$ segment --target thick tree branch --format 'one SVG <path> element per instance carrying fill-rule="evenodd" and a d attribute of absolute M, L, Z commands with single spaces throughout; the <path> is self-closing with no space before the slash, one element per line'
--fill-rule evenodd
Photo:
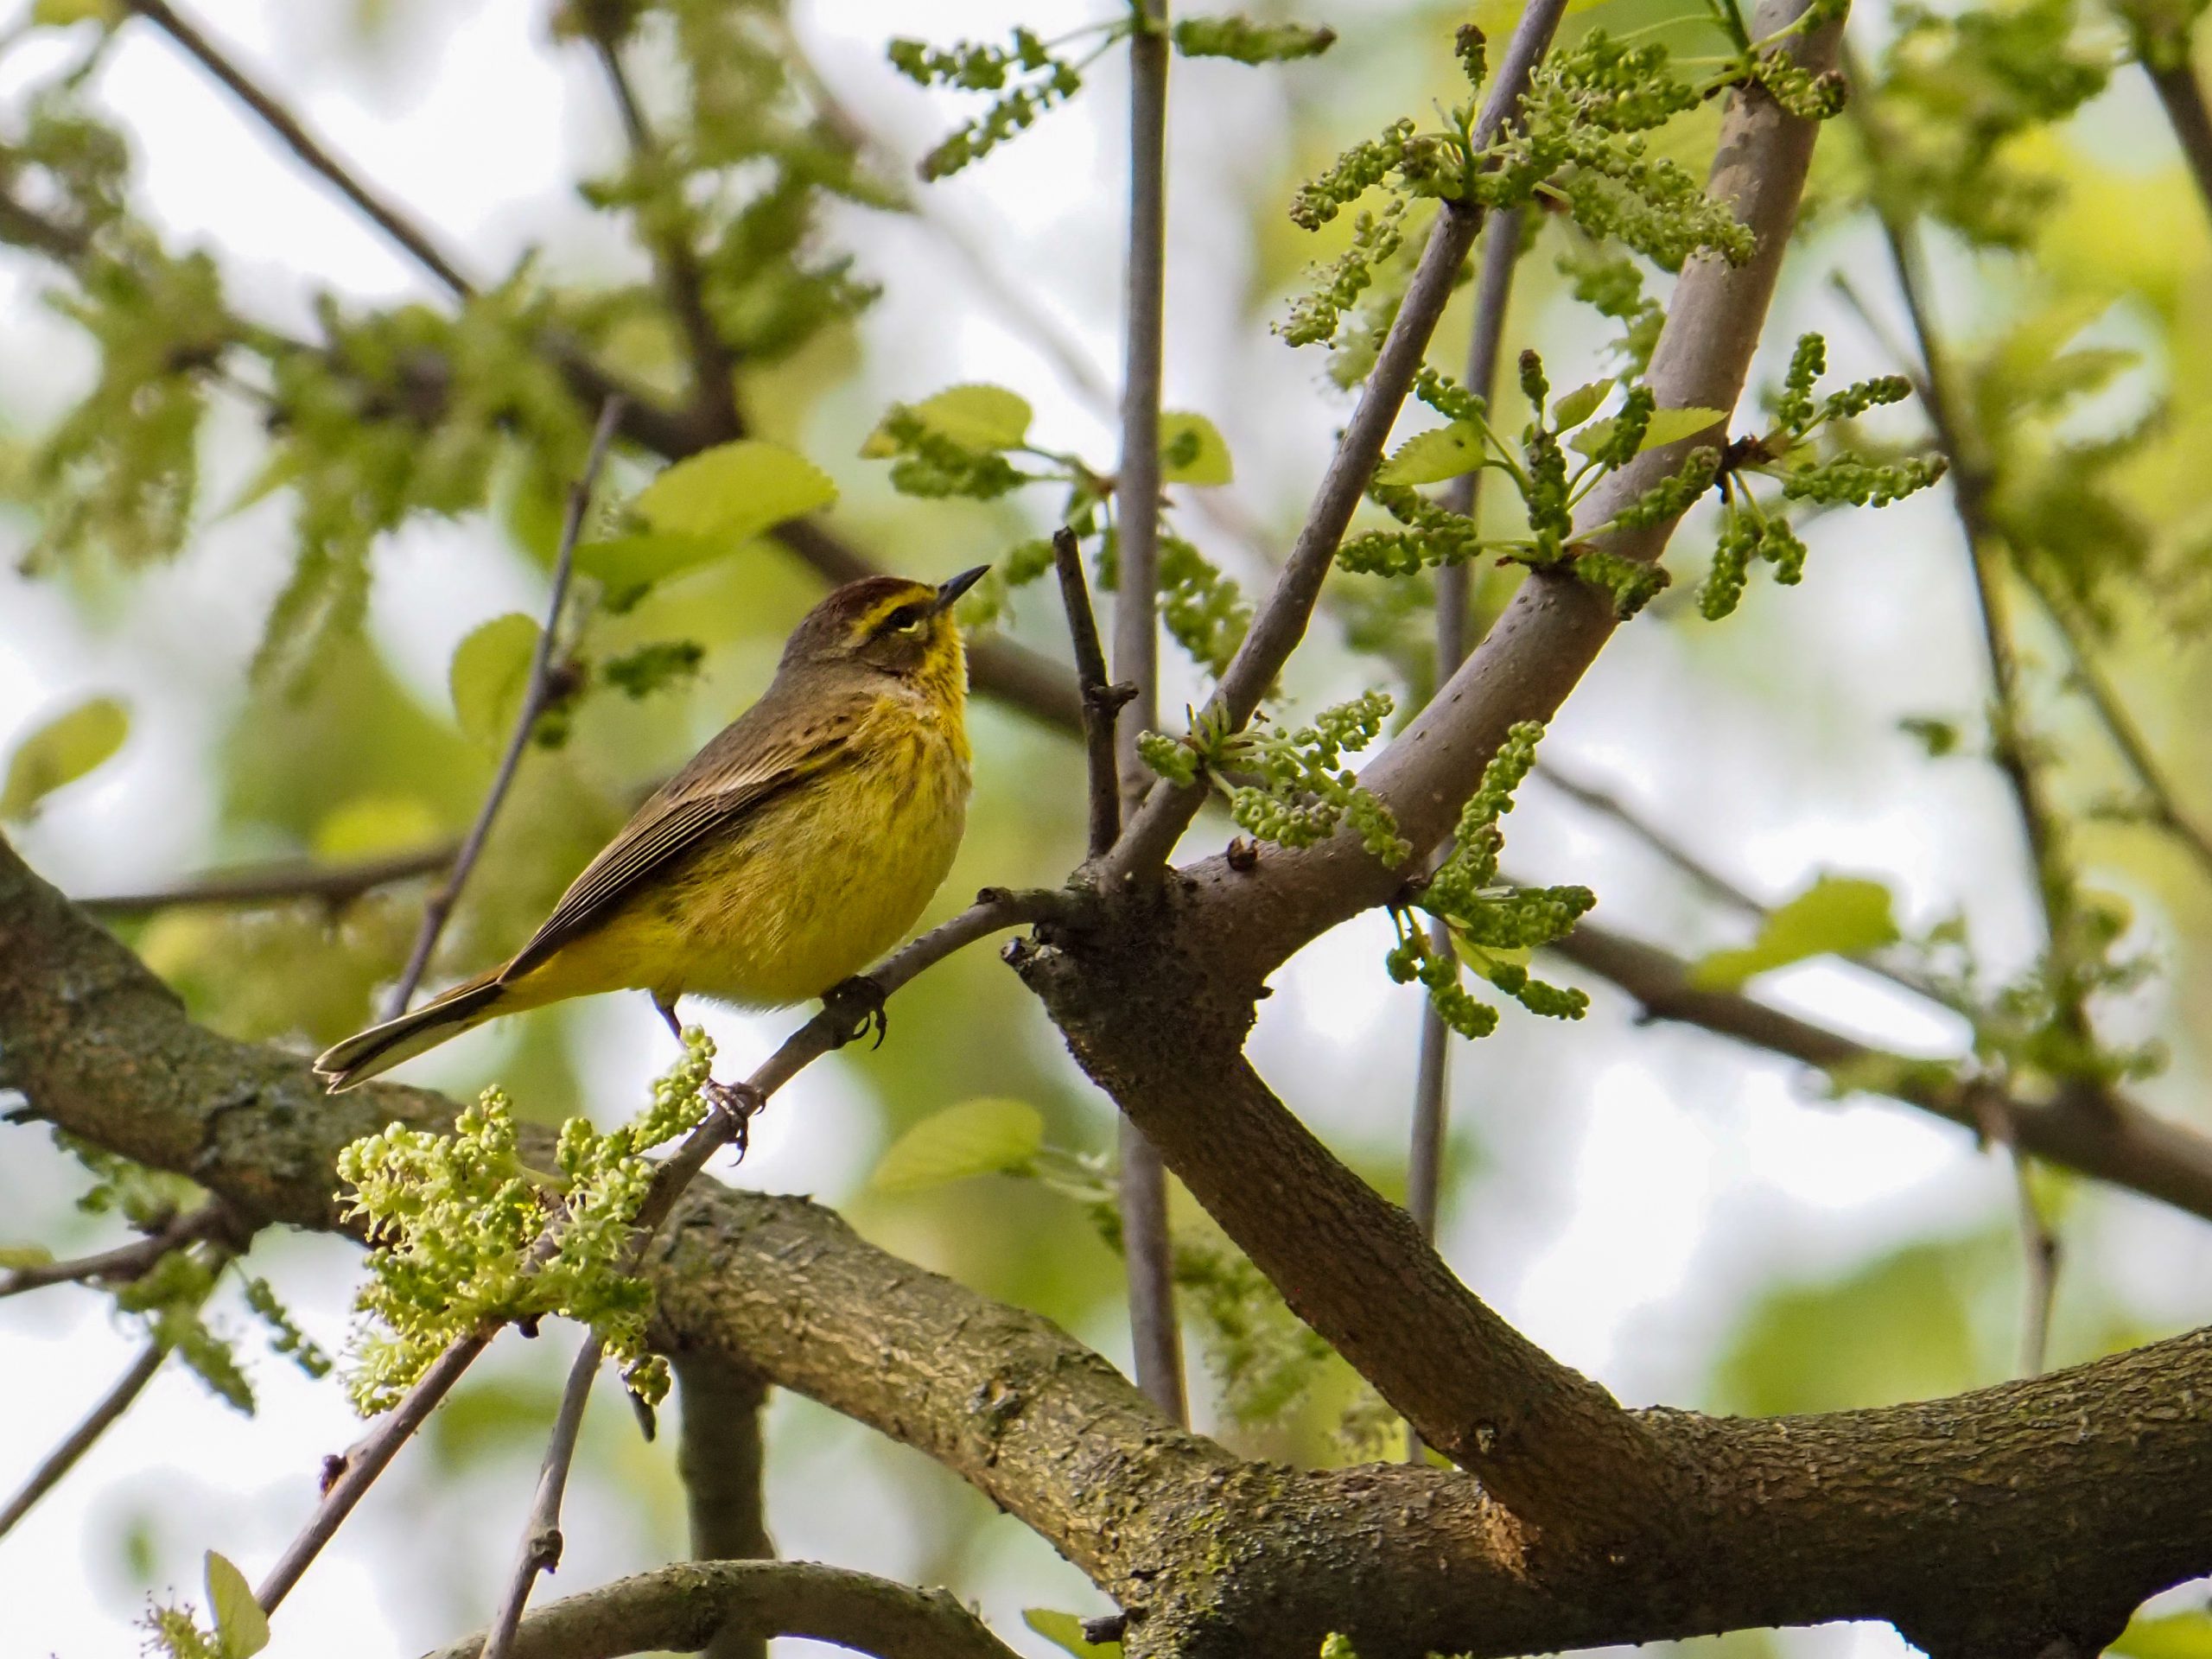
<path fill-rule="evenodd" d="M 621 1659 L 622 1656 L 664 1650 L 717 1652 L 721 1640 L 734 1635 L 758 1645 L 772 1637 L 804 1637 L 890 1659 L 1017 1659 L 957 1599 L 943 1590 L 923 1591 L 856 1572 L 809 1563 L 719 1561 L 674 1565 L 631 1577 L 552 1605 L 524 1620 L 512 1650 L 513 1659 Z M 477 1659 L 484 1638 L 472 1637 L 432 1654 L 429 1659 Z"/>
<path fill-rule="evenodd" d="M 747 1367 L 923 1450 L 1050 1540 L 1128 1611 L 1138 1652 L 1312 1652 L 1327 1630 L 1347 1631 L 1364 1659 L 1458 1650 L 1489 1656 L 1674 1637 L 1752 1625 L 1891 1618 L 1939 1656 L 2093 1652 L 2147 1593 L 2212 1568 L 2212 1332 L 2176 1339 L 2075 1370 L 1945 1402 L 1764 1423 L 1665 1411 L 1620 1414 L 1671 1474 L 1634 1533 L 1586 1549 L 1506 1513 L 1459 1471 L 1397 1465 L 1309 1472 L 1248 1464 L 1165 1421 L 1131 1385 L 1045 1319 L 986 1300 L 865 1243 L 832 1214 L 810 1203 L 702 1185 L 688 1194 L 645 1266 L 658 1294 L 657 1342 Z M 321 1097 L 302 1058 L 202 1032 L 130 956 L 0 846 L 0 1087 L 22 1092 L 29 1111 L 125 1155 L 195 1176 L 251 1219 L 336 1230 L 334 1158 L 345 1143 L 389 1122 L 448 1125 L 450 1102 L 383 1081 L 342 1097 Z M 549 1136 L 531 1131 L 522 1155 L 544 1158 Z M 1372 1290 L 1382 1310 L 1400 1287 L 1384 1278 Z"/>

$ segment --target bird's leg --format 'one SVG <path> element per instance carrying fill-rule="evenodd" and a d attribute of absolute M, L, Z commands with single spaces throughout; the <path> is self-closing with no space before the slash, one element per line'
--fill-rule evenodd
<path fill-rule="evenodd" d="M 677 998 L 655 992 L 651 994 L 657 1011 L 679 1044 L 683 1042 L 683 1027 L 677 1012 Z"/>
<path fill-rule="evenodd" d="M 845 1042 L 855 1041 L 873 1029 L 875 1036 L 873 1046 L 880 1048 L 887 1033 L 887 1019 L 885 1010 L 887 994 L 877 982 L 866 976 L 855 976 L 837 983 L 823 995 L 824 1008 L 838 1022 Z"/>

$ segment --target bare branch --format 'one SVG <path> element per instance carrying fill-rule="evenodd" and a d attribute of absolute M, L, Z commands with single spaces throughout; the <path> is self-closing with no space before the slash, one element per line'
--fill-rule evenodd
<path fill-rule="evenodd" d="M 707 308 L 703 280 L 693 241 L 692 215 L 678 189 L 674 197 L 682 221 L 651 242 L 652 254 L 670 308 L 678 320 L 692 357 L 693 405 L 704 434 L 719 435 L 715 442 L 735 438 L 743 431 L 734 385 L 736 359 Z M 635 162 L 650 168 L 661 165 L 665 156 L 653 134 L 622 63 L 617 40 L 609 29 L 615 13 L 587 7 L 581 14 L 620 113 Z M 645 219 L 639 215 L 639 232 L 646 232 Z"/>
<path fill-rule="evenodd" d="M 473 284 L 423 231 L 380 195 L 358 179 L 319 142 L 283 105 L 239 68 L 212 41 L 164 0 L 127 0 L 130 9 L 163 32 L 219 82 L 307 167 L 330 185 L 454 295 L 467 299 L 476 292 Z"/>
<path fill-rule="evenodd" d="M 556 1571 L 563 1550 L 561 1516 L 565 1487 L 576 1448 L 582 1419 L 601 1361 L 602 1344 L 598 1334 L 588 1332 L 568 1376 L 548 1444 L 520 1550 L 481 1650 L 481 1659 L 508 1659 L 531 1589 L 539 1574 Z"/>
<path fill-rule="evenodd" d="M 1303 637 L 1339 543 L 1370 481 L 1481 224 L 1481 211 L 1449 201 L 1441 204 L 1418 266 L 1332 456 L 1288 558 L 1209 704 L 1232 732 L 1243 729 Z M 1106 870 L 1114 884 L 1150 880 L 1205 799 L 1204 780 L 1185 788 L 1155 787 L 1126 831 Z M 1567 0 L 1535 0 L 1520 16 L 1471 136 L 1477 149 L 1487 144 L 1512 115 L 1562 16 Z"/>
<path fill-rule="evenodd" d="M 1916 1106 L 1980 1136 L 1987 1133 L 1987 1117 L 1971 1096 L 1974 1085 L 1952 1079 L 1945 1064 L 1916 1065 L 1739 993 L 1702 990 L 1689 983 L 1688 963 L 1664 950 L 1586 922 L 1550 949 L 1564 959 L 1612 982 L 1633 998 L 1647 1018 L 1685 1022 L 1848 1079 L 1851 1084 Z M 2070 1096 L 2050 1104 L 2009 1097 L 2005 1114 L 2018 1146 L 2033 1156 L 2139 1192 L 2212 1220 L 2212 1138 L 2156 1116 L 2122 1096 L 2110 1095 L 2088 1109 Z"/>
<path fill-rule="evenodd" d="M 91 913 L 105 916 L 127 916 L 168 907 L 229 907 L 311 899 L 341 906 L 378 887 L 434 874 L 451 865 L 461 849 L 458 841 L 436 843 L 419 850 L 352 862 L 331 864 L 312 860 L 276 861 L 188 878 L 174 887 L 116 894 L 92 894 L 75 901 Z"/>
<path fill-rule="evenodd" d="M 148 1343 L 130 1368 L 70 1435 L 43 1461 L 0 1513 L 0 1538 L 3 1538 L 47 1493 L 58 1484 L 115 1422 L 126 1414 L 163 1363 L 170 1350 L 157 1339 Z"/>
<path fill-rule="evenodd" d="M 124 1283 L 140 1278 L 173 1251 L 204 1239 L 219 1239 L 232 1246 L 244 1243 L 240 1224 L 226 1205 L 214 1199 L 175 1217 L 136 1242 L 81 1258 L 25 1266 L 0 1272 L 0 1299 L 61 1283 Z"/>
<path fill-rule="evenodd" d="M 275 1611 L 394 1457 L 489 1343 L 495 1330 L 484 1329 L 456 1341 L 432 1363 L 397 1405 L 378 1420 L 369 1433 L 346 1453 L 334 1477 L 327 1478 L 321 1504 L 308 1525 L 289 1547 L 257 1589 L 257 1600 L 265 1613 Z"/>
<path fill-rule="evenodd" d="M 1128 232 L 1120 461 L 1116 494 L 1118 571 L 1113 632 L 1113 671 L 1135 694 L 1118 713 L 1116 732 L 1122 810 L 1135 814 L 1147 793 L 1152 776 L 1136 748 L 1141 734 L 1158 726 L 1158 556 L 1161 480 L 1160 426 L 1164 336 L 1166 131 L 1169 50 L 1166 0 L 1142 0 L 1132 8 Z M 1125 1118 L 1119 1123 L 1119 1204 L 1135 1373 L 1139 1384 L 1171 1420 L 1188 1421 L 1168 1229 L 1166 1174 L 1157 1151 Z"/>
<path fill-rule="evenodd" d="M 2039 1375 L 2046 1367 L 2050 1318 L 2062 1246 L 2044 1215 L 2034 1192 L 2030 1164 L 2021 1147 L 2011 1101 L 1993 1085 L 1971 1087 L 1967 1093 L 1980 1118 L 1981 1136 L 1986 1145 L 2000 1150 L 2007 1163 L 2014 1186 L 2016 1219 L 2026 1265 L 2019 1370 L 2022 1376 Z"/>
<path fill-rule="evenodd" d="M 383 1018 L 392 1020 L 405 1013 L 445 925 L 485 845 L 551 691 L 553 658 L 576 548 L 592 493 L 618 426 L 623 406 L 620 398 L 609 398 L 602 406 L 582 474 L 571 488 L 551 581 L 545 620 L 536 644 L 524 696 L 500 762 L 478 814 L 443 883 L 428 899 L 406 967 L 387 1001 Z"/>
<path fill-rule="evenodd" d="M 2069 660 L 2069 678 L 2088 700 L 2104 731 L 2145 796 L 2146 819 L 2185 849 L 2208 874 L 2212 874 L 2212 828 L 2182 808 L 2171 779 L 2097 661 L 2082 628 L 2062 600 L 2030 570 L 2020 570 L 2066 647 Z"/>
<path fill-rule="evenodd" d="M 1115 747 L 1115 716 L 1121 705 L 1136 694 L 1135 686 L 1111 686 L 1075 533 L 1064 526 L 1052 537 L 1056 569 L 1077 666 L 1077 683 L 1083 702 L 1089 793 L 1089 855 L 1094 859 L 1109 849 L 1119 833 L 1121 805 Z"/>
<path fill-rule="evenodd" d="M 2186 30 L 2179 41 L 2157 44 L 2141 53 L 2140 61 L 2164 109 L 2185 164 L 2202 206 L 2212 213 L 2212 110 L 2208 110 L 2204 90 L 2193 66 Z"/>
<path fill-rule="evenodd" d="M 856 1572 L 804 1562 L 716 1561 L 679 1564 L 642 1573 L 554 1604 L 522 1622 L 512 1651 L 514 1659 L 621 1659 L 621 1656 L 666 1650 L 693 1652 L 734 1631 L 757 1642 L 779 1636 L 810 1638 L 892 1659 L 1018 1659 L 957 1599 L 944 1590 L 922 1591 Z M 482 1638 L 472 1637 L 430 1655 L 430 1659 L 478 1659 Z"/>

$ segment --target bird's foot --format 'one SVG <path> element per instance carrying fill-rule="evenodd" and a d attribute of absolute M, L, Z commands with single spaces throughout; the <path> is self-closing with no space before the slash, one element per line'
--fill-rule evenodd
<path fill-rule="evenodd" d="M 824 1009 L 837 1021 L 845 1042 L 855 1041 L 873 1030 L 874 1036 L 873 1046 L 880 1048 L 887 1033 L 887 1019 L 885 1010 L 887 994 L 878 982 L 867 976 L 855 976 L 831 988 L 823 997 Z"/>
<path fill-rule="evenodd" d="M 766 1105 L 766 1096 L 749 1083 L 725 1083 L 710 1078 L 702 1087 L 701 1093 L 715 1110 L 728 1116 L 732 1122 L 731 1143 L 741 1160 L 748 1150 L 750 1122 Z"/>

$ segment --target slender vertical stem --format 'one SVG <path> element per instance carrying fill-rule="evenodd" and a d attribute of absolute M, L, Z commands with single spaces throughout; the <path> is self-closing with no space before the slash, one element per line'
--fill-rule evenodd
<path fill-rule="evenodd" d="M 1166 121 L 1169 54 L 1165 0 L 1131 0 L 1136 24 L 1130 43 L 1129 207 L 1121 455 L 1116 488 L 1117 583 L 1113 634 L 1113 671 L 1116 681 L 1135 688 L 1116 728 L 1123 819 L 1134 812 L 1148 791 L 1148 772 L 1136 749 L 1138 734 L 1158 725 L 1157 580 L 1160 480 L 1160 425 L 1164 337 Z M 1137 1382 L 1163 1413 L 1180 1424 L 1187 1418 L 1180 1345 L 1174 1307 L 1165 1169 L 1156 1151 L 1125 1118 L 1120 1124 L 1121 1208 Z"/>
<path fill-rule="evenodd" d="M 574 1461 L 582 1416 L 602 1358 L 602 1341 L 595 1332 L 588 1333 L 572 1365 L 550 1434 L 520 1549 L 480 1652 L 480 1659 L 509 1659 L 524 1606 L 538 1576 L 556 1570 L 564 1547 L 560 1522 L 567 1480 Z"/>
<path fill-rule="evenodd" d="M 554 650 L 576 548 L 591 494 L 622 413 L 622 399 L 610 397 L 602 406 L 582 473 L 571 489 L 551 582 L 544 625 L 537 641 L 523 701 L 497 771 L 477 817 L 444 880 L 429 898 L 406 967 L 387 1001 L 384 1017 L 388 1020 L 404 1014 L 427 968 L 439 938 L 481 852 L 513 780 L 537 720 L 548 700 Z"/>
<path fill-rule="evenodd" d="M 2186 35 L 2180 40 L 2142 53 L 2143 66 L 2164 107 L 2197 193 L 2208 211 L 2212 211 L 2212 111 L 2208 111 L 2205 93 L 2192 63 Z"/>
<path fill-rule="evenodd" d="M 1448 1118 L 1449 1032 L 1432 1003 L 1425 1001 L 1414 1096 L 1408 1183 L 1408 1208 L 1425 1239 L 1434 1242 Z M 1513 279 L 1521 249 L 1523 215 L 1517 210 L 1493 218 L 1485 230 L 1465 385 L 1487 402 L 1493 395 Z M 1465 658 L 1471 593 L 1468 569 L 1464 563 L 1440 569 L 1436 581 L 1435 683 L 1441 686 Z M 1452 510 L 1471 518 L 1478 511 L 1481 473 L 1478 468 L 1451 481 L 1445 496 Z M 1430 923 L 1432 949 L 1447 959 L 1455 950 L 1448 926 L 1440 918 Z M 1408 1459 L 1418 1461 L 1425 1455 L 1418 1433 L 1407 1427 Z"/>
<path fill-rule="evenodd" d="M 1056 569 L 1072 647 L 1082 702 L 1089 801 L 1088 855 L 1094 860 L 1109 850 L 1119 832 L 1121 813 L 1115 726 L 1117 711 L 1137 693 L 1134 684 L 1109 684 L 1106 663 L 1087 586 L 1077 537 L 1065 525 L 1052 537 Z"/>
<path fill-rule="evenodd" d="M 130 1408 L 159 1369 L 169 1349 L 157 1339 L 149 1343 L 120 1380 L 78 1426 L 37 1468 L 0 1513 L 0 1537 L 4 1537 L 45 1495 L 52 1490 Z"/>
<path fill-rule="evenodd" d="M 775 1550 L 766 1529 L 763 1497 L 764 1457 L 761 1416 L 767 1389 L 759 1377 L 732 1364 L 716 1354 L 694 1353 L 674 1356 L 679 1423 L 678 1471 L 686 1491 L 691 1557 L 696 1560 L 772 1560 Z M 703 1650 L 706 1659 L 765 1659 L 766 1643 L 762 1637 L 733 1625 L 723 1627 Z"/>

